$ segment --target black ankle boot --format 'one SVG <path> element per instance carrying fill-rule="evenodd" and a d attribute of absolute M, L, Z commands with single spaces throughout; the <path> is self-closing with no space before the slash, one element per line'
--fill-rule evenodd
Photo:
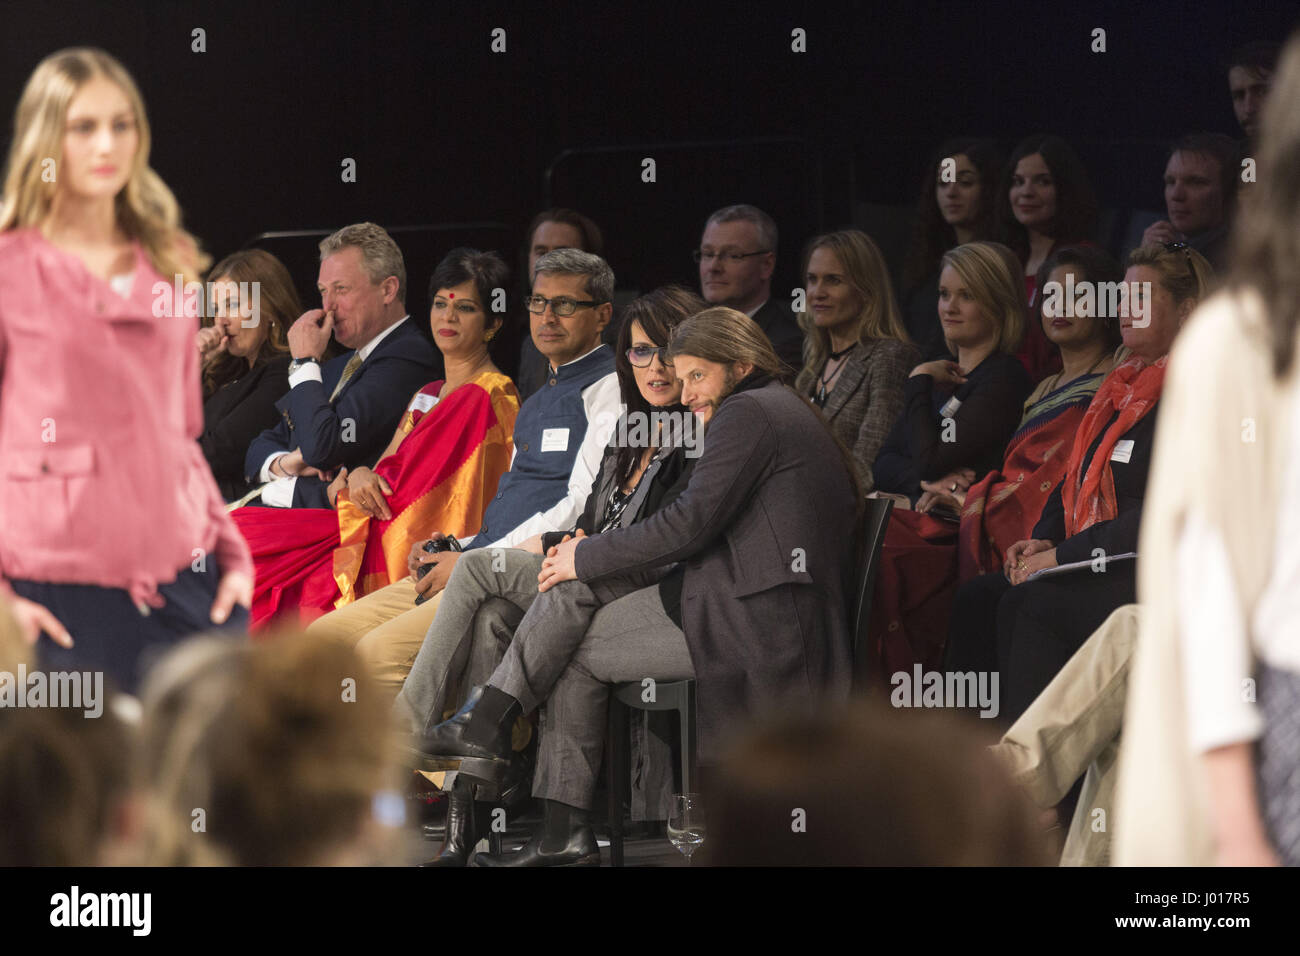
<path fill-rule="evenodd" d="M 434 727 L 414 744 L 418 766 L 426 771 L 457 770 L 477 780 L 494 783 L 499 782 L 508 768 L 512 752 L 511 729 L 522 708 L 517 700 L 491 685 L 473 688 L 464 706 L 452 717 Z"/>
<path fill-rule="evenodd" d="M 594 833 L 589 825 L 589 811 L 546 799 L 544 803 L 544 818 L 541 828 L 522 849 L 515 853 L 501 854 L 480 853 L 474 857 L 475 866 L 492 867 L 589 866 L 600 866 L 600 852 Z"/>
<path fill-rule="evenodd" d="M 485 835 L 491 805 L 474 801 L 474 783 L 467 778 L 458 776 L 449 795 L 444 842 L 438 854 L 431 860 L 418 865 L 422 867 L 465 867 L 478 841 Z"/>

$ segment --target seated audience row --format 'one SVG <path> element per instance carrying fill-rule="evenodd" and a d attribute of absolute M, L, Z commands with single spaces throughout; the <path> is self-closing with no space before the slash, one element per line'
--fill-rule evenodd
<path fill-rule="evenodd" d="M 895 511 L 888 526 L 880 560 L 871 629 L 879 651 L 874 677 L 886 683 L 892 673 L 909 670 L 914 662 L 937 669 L 947 635 L 952 596 L 958 581 L 1002 568 L 1007 548 L 1028 537 L 1047 498 L 1063 477 L 1071 443 L 1099 384 L 1126 351 L 1120 344 L 1120 319 L 1094 298 L 1076 308 L 1044 308 L 1041 298 L 1033 319 L 1061 356 L 1063 371 L 1044 380 L 1024 402 L 1016 429 L 1007 442 L 1001 464 L 984 473 L 967 464 L 944 479 L 924 483 L 914 511 Z M 1095 247 L 1083 246 L 1060 249 L 1046 260 L 1038 277 L 1043 286 L 1052 281 L 1062 289 L 1119 282 L 1124 274 L 1108 255 Z M 953 438 L 975 410 L 968 401 L 952 415 Z M 1004 284 L 1013 284 L 1014 278 L 1007 272 Z"/>
<path fill-rule="evenodd" d="M 956 592 L 946 652 L 947 667 L 950 671 L 1001 673 L 1003 720 L 1017 717 L 1104 619 L 1120 605 L 1136 602 L 1135 554 L 1155 434 L 1156 414 L 1170 349 L 1177 334 L 1209 288 L 1213 273 L 1205 259 L 1188 247 L 1145 246 L 1131 254 L 1124 282 L 1139 290 L 1129 295 L 1120 314 L 1121 333 L 1130 354 L 1102 382 L 1086 411 L 1071 444 L 1064 476 L 1047 500 L 1029 537 L 1008 548 L 1003 570 L 970 579 Z M 1065 573 L 1030 577 L 1061 566 Z"/>
<path fill-rule="evenodd" d="M 256 571 L 252 624 L 257 629 L 283 609 L 297 608 L 304 621 L 403 577 L 412 545 L 426 539 L 428 527 L 465 537 L 476 529 L 509 464 L 519 403 L 512 383 L 493 366 L 487 348 L 502 319 L 489 309 L 493 289 L 504 286 L 507 268 L 495 254 L 464 248 L 451 251 L 430 279 L 430 327 L 447 373 L 445 379 L 426 384 L 414 394 L 377 463 L 340 464 L 326 491 L 328 508 L 279 509 L 244 507 L 232 513 L 253 552 Z M 348 394 L 359 397 L 360 384 L 340 393 L 336 406 Z"/>
<path fill-rule="evenodd" d="M 205 260 L 178 222 L 174 199 L 146 166 L 148 133 L 138 93 L 120 64 L 98 51 L 68 50 L 47 59 L 29 81 L 18 116 L 38 116 L 58 82 L 74 77 L 72 101 L 45 114 L 95 124 L 125 112 L 135 118 L 114 183 L 71 174 L 46 192 L 13 161 L 0 214 L 0 434 L 7 437 L 0 589 L 47 667 L 100 669 L 134 692 L 158 648 L 214 623 L 241 627 L 250 598 L 259 630 L 285 614 L 316 621 L 306 639 L 275 641 L 273 654 L 218 638 L 156 671 L 144 725 L 149 780 L 162 781 L 154 860 L 198 862 L 178 814 L 205 799 L 195 743 L 219 722 L 245 750 L 307 708 L 316 665 L 337 685 L 356 647 L 365 659 L 367 715 L 341 750 L 338 829 L 282 836 L 283 854 L 260 850 L 270 835 L 221 830 L 208 860 L 258 863 L 372 858 L 355 838 L 388 770 L 386 705 L 409 726 L 412 765 L 456 772 L 441 865 L 464 865 L 482 829 L 474 804 L 526 785 L 529 765 L 514 754 L 520 718 L 541 714 L 532 792 L 543 801 L 543 824 L 520 853 L 478 855 L 488 867 L 598 863 L 590 816 L 611 683 L 694 678 L 699 686 L 700 760 L 716 763 L 742 727 L 844 697 L 853 666 L 846 603 L 863 492 L 896 496 L 875 606 L 901 617 L 923 578 L 906 558 L 925 553 L 944 567 L 920 603 L 945 621 L 947 641 L 905 633 L 874 641 L 882 677 L 912 658 L 954 672 L 1002 675 L 1001 721 L 1025 715 L 1059 674 L 1088 679 L 1077 653 L 1117 608 L 1137 602 L 1135 553 L 1153 451 L 1174 446 L 1155 430 L 1171 344 L 1212 285 L 1213 268 L 1193 245 L 1219 256 L 1236 182 L 1228 145 L 1208 137 L 1180 140 L 1166 165 L 1169 222 L 1155 223 L 1129 259 L 1117 315 L 1101 304 L 1062 312 L 1059 289 L 1116 282 L 1116 267 L 1092 243 L 1097 208 L 1081 161 L 1059 137 L 1032 136 L 1014 150 L 995 201 L 985 193 L 994 153 L 980 140 L 956 144 L 926 188 L 932 214 L 908 281 L 937 266 L 937 310 L 908 340 L 880 251 L 859 231 L 828 232 L 806 246 L 799 320 L 771 292 L 777 226 L 755 206 L 728 206 L 709 217 L 696 255 L 704 298 L 670 287 L 636 299 L 613 334 L 614 273 L 600 256 L 571 247 L 601 242 L 593 223 L 556 209 L 534 223 L 527 309 L 543 379 L 525 402 L 489 355 L 503 318 L 487 305 L 509 276 L 496 254 L 454 249 L 430 279 L 432 348 L 405 310 L 406 264 L 389 234 L 370 222 L 344 228 L 321 243 L 320 308 L 300 314 L 284 267 L 266 253 L 237 253 L 213 269 L 216 321 L 193 341 L 188 323 L 158 322 L 153 279 L 198 274 Z M 1186 605 L 1207 602 L 1203 621 L 1173 625 L 1164 586 L 1152 616 L 1154 633 L 1178 631 L 1197 691 L 1214 694 L 1212 674 L 1251 674 L 1266 685 L 1262 786 L 1272 841 L 1293 856 L 1293 788 L 1276 768 L 1295 755 L 1281 719 L 1295 673 L 1287 647 L 1238 634 L 1228 663 L 1219 636 L 1241 622 L 1236 594 L 1214 590 L 1243 564 L 1243 540 L 1206 519 L 1215 462 L 1202 452 L 1195 478 L 1178 485 L 1167 462 L 1142 574 L 1149 595 L 1173 572 L 1151 569 L 1163 546 Z M 1282 380 L 1294 352 L 1291 283 L 1276 265 L 1296 202 L 1283 183 L 1253 199 L 1252 287 L 1268 299 L 1274 377 L 1256 373 L 1242 423 L 1282 402 L 1264 384 Z M 1190 728 L 1222 811 L 1254 786 L 1248 741 L 1261 715 L 1225 711 Z M 57 406 L 60 437 L 22 443 L 42 372 L 29 356 L 52 356 L 59 375 L 98 375 L 114 390 L 101 410 Z M 91 515 L 92 539 L 124 557 L 84 583 L 56 527 L 81 527 Z M 234 688 L 281 683 L 288 667 L 303 671 L 278 709 L 240 711 Z M 1265 120 L 1260 167 L 1278 174 L 1288 154 L 1282 106 L 1272 106 Z M 0 753 L 61 739 L 65 727 L 7 721 Z M 1269 589 L 1243 595 L 1283 621 L 1289 563 L 1283 540 Z M 44 313 L 105 314 L 88 348 Z M 248 325 L 242 282 L 266 291 L 266 313 Z M 144 199 L 119 223 L 116 199 L 132 176 Z M 1186 429 L 1191 374 L 1179 366 L 1181 428 Z M 109 814 L 122 789 L 105 782 L 95 820 Z M 1259 826 L 1240 846 L 1256 860 L 1267 846 Z M 1271 502 L 1274 474 L 1242 481 Z M 117 454 L 142 423 L 152 443 Z M 304 747 L 303 761 L 331 761 L 326 743 Z M 156 480 L 183 447 L 182 475 Z M 1282 76 L 1300 75 L 1300 49 L 1291 50 Z M 319 697 L 321 727 L 343 718 Z M 75 217 L 116 223 L 107 235 Z M 1179 493 L 1200 507 L 1173 514 Z M 326 362 L 331 338 L 350 350 Z M 1165 708 L 1179 690 L 1151 695 Z"/>

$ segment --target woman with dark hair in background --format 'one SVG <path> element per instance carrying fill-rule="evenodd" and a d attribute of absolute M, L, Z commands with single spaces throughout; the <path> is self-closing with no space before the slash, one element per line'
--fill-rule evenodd
<path fill-rule="evenodd" d="M 574 248 L 597 255 L 604 254 L 603 234 L 596 223 L 578 211 L 566 208 L 553 208 L 538 213 L 529 225 L 525 251 L 526 273 L 522 278 L 526 294 L 531 294 L 534 265 L 543 255 L 557 248 Z M 504 341 L 491 351 L 503 371 L 517 364 L 518 373 L 514 376 L 521 403 L 538 390 L 547 379 L 548 362 L 531 339 L 531 315 L 525 312 L 519 321 L 507 324 Z M 618 330 L 616 322 L 610 322 L 601 339 L 611 345 L 616 341 Z"/>
<path fill-rule="evenodd" d="M 209 272 L 212 292 L 213 324 L 198 331 L 196 340 L 202 369 L 204 401 L 204 430 L 199 442 L 226 501 L 236 501 L 253 489 L 245 474 L 244 462 L 250 442 L 279 419 L 275 403 L 288 389 L 289 350 L 286 341 L 286 329 L 303 311 L 288 271 L 277 258 L 265 250 L 253 249 L 234 253 L 221 261 Z"/>
<path fill-rule="evenodd" d="M 1052 347 L 1061 356 L 1063 369 L 1043 380 L 1026 401 L 1020 426 L 1010 440 L 1001 469 L 992 472 L 966 491 L 932 493 L 962 513 L 959 555 L 961 580 L 1002 569 L 1008 547 L 1029 537 L 1049 494 L 1063 478 L 1072 440 L 1092 399 L 1105 376 L 1129 354 L 1122 344 L 1118 315 L 1108 311 L 1102 296 L 1063 305 L 1064 291 L 1121 282 L 1124 270 L 1109 254 L 1094 246 L 1071 246 L 1056 250 L 1044 263 L 1037 278 L 1040 287 L 1048 287 L 1053 295 L 1040 296 L 1035 318 Z"/>
<path fill-rule="evenodd" d="M 959 244 L 992 238 L 1003 157 L 991 139 L 957 138 L 946 141 L 932 159 L 923 183 L 913 226 L 912 238 L 902 276 L 902 317 L 907 333 L 920 349 L 922 360 L 941 358 L 946 354 L 942 325 L 937 318 L 938 284 L 942 255 Z"/>
<path fill-rule="evenodd" d="M 436 268 L 430 281 L 430 327 L 445 364 L 447 380 L 430 383 L 414 395 L 390 442 L 374 467 L 343 468 L 326 490 L 334 509 L 244 507 L 232 513 L 253 551 L 257 566 L 253 610 L 253 628 L 262 628 L 281 611 L 296 608 L 305 623 L 407 575 L 412 548 L 435 527 L 453 535 L 469 535 L 481 526 L 483 512 L 511 462 L 514 420 L 520 405 L 513 384 L 492 365 L 487 348 L 503 318 L 491 310 L 492 290 L 506 286 L 508 267 L 495 253 L 462 247 L 451 251 Z"/>
<path fill-rule="evenodd" d="M 903 410 L 904 383 L 920 357 L 901 326 L 885 262 L 876 244 L 866 234 L 854 229 L 818 236 L 809 243 L 804 258 L 807 310 L 796 315 L 806 338 L 804 366 L 796 381 L 796 390 L 814 400 L 837 436 L 854 454 L 864 492 L 873 490 L 872 465 L 884 439 Z"/>
<path fill-rule="evenodd" d="M 1082 160 L 1066 141 L 1057 136 L 1038 134 L 1020 141 L 1006 166 L 998 204 L 998 229 L 1001 240 L 1015 252 L 1023 264 L 1026 300 L 1031 311 L 1036 307 L 1038 269 L 1056 247 L 1094 242 L 1097 216 L 1097 202 Z M 1051 349 L 1039 326 L 1031 326 L 1017 355 L 1035 384 L 1060 368 L 1059 357 Z"/>

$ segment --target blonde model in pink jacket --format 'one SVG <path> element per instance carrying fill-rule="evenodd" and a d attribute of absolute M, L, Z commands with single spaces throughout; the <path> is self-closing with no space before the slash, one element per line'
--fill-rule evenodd
<path fill-rule="evenodd" d="M 210 622 L 219 625 L 251 598 L 251 558 L 225 507 L 198 444 L 202 415 L 194 303 L 172 302 L 175 276 L 192 281 L 205 262 L 195 243 L 180 227 L 176 201 L 148 163 L 150 135 L 140 96 L 125 69 L 102 50 L 74 49 L 52 54 L 36 68 L 19 102 L 0 209 L 0 588 L 28 641 L 35 642 L 43 632 L 64 648 L 79 639 L 47 608 L 18 594 L 11 581 L 124 589 L 143 616 L 168 603 L 158 589 L 212 564 L 221 570 L 211 589 Z"/>

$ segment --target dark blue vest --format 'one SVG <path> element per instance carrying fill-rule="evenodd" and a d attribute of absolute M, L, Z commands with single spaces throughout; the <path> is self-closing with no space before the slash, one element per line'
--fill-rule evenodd
<path fill-rule="evenodd" d="M 500 480 L 496 494 L 485 511 L 483 526 L 468 548 L 482 547 L 502 538 L 535 513 L 546 511 L 568 494 L 568 481 L 588 426 L 582 395 L 583 390 L 614 370 L 613 351 L 603 344 L 587 356 L 554 372 L 547 368 L 548 376 L 542 387 L 524 402 L 516 418 L 514 430 L 515 455 L 510 469 Z M 544 439 L 548 439 L 547 448 L 557 445 L 560 433 L 565 428 L 568 435 L 563 450 L 543 450 Z"/>

